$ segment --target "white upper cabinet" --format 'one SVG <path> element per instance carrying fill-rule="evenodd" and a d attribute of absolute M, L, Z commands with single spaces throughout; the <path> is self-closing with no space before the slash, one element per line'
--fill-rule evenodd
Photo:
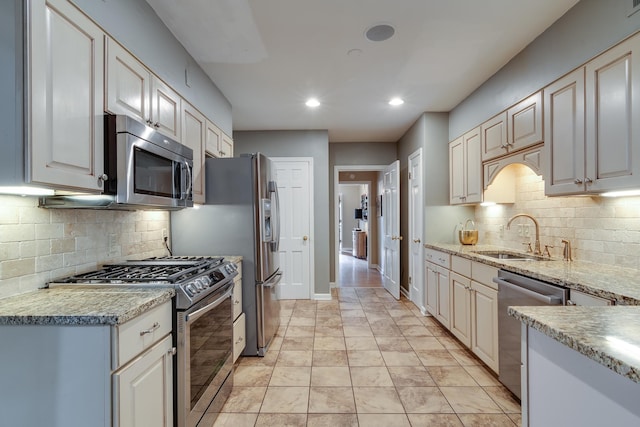
<path fill-rule="evenodd" d="M 176 141 L 181 142 L 182 134 L 182 99 L 175 91 L 156 76 L 138 60 L 115 41 L 108 38 L 106 55 L 107 59 L 106 68 L 107 72 L 105 89 L 106 97 L 105 110 L 115 114 L 125 114 L 146 123 L 165 135 Z"/>
<path fill-rule="evenodd" d="M 206 140 L 206 154 L 211 157 L 216 157 L 220 158 L 225 157 L 233 157 L 233 140 L 218 128 L 215 124 L 210 121 L 207 121 Z"/>
<path fill-rule="evenodd" d="M 545 131 L 545 162 L 546 166 L 545 191 L 547 195 L 560 195 L 594 193 L 640 187 L 640 124 L 636 118 L 640 111 L 640 37 L 636 35 L 595 58 L 582 67 L 561 78 L 544 89 Z"/>
<path fill-rule="evenodd" d="M 153 126 L 160 132 L 168 136 L 178 142 L 181 142 L 182 133 L 181 126 L 182 99 L 175 91 L 161 80 L 156 77 L 152 79 L 151 96 L 151 121 Z"/>
<path fill-rule="evenodd" d="M 204 165 L 205 153 L 205 142 L 207 126 L 207 119 L 195 108 L 184 101 L 182 115 L 182 143 L 193 150 L 193 185 L 192 189 L 193 197 L 193 201 L 196 203 L 204 204 L 205 200 L 205 169 Z"/>
<path fill-rule="evenodd" d="M 28 27 L 29 70 L 28 83 L 31 98 L 28 102 L 28 142 L 27 181 L 48 185 L 92 192 L 100 192 L 103 187 L 103 74 L 104 32 L 67 0 L 34 0 L 28 3 L 30 20 Z"/>
<path fill-rule="evenodd" d="M 640 111 L 640 35 L 636 35 L 611 49 L 587 63 L 585 68 L 586 122 L 586 171 L 584 180 L 587 192 L 600 192 L 640 186 L 640 122 L 638 118 Z"/>
<path fill-rule="evenodd" d="M 482 151 L 481 156 L 483 161 L 495 158 L 503 155 L 508 152 L 507 135 L 507 112 L 505 111 L 490 119 L 481 125 L 482 145 Z"/>
<path fill-rule="evenodd" d="M 508 119 L 507 138 L 508 151 L 512 152 L 520 150 L 543 141 L 543 135 L 542 92 L 538 92 L 507 110 Z"/>
<path fill-rule="evenodd" d="M 224 133 L 222 133 L 222 137 L 220 147 L 220 156 L 223 157 L 233 157 L 233 139 Z"/>
<path fill-rule="evenodd" d="M 580 68 L 556 81 L 544 89 L 545 133 L 545 143 L 543 152 L 545 157 L 545 191 L 546 195 L 569 194 L 583 191 L 584 163 L 584 69 Z"/>
<path fill-rule="evenodd" d="M 482 161 L 493 159 L 528 147 L 543 142 L 543 135 L 542 92 L 538 92 L 490 119 L 481 125 L 482 145 Z"/>
<path fill-rule="evenodd" d="M 106 47 L 105 110 L 114 114 L 124 114 L 151 125 L 151 113 L 150 109 L 152 73 L 146 67 L 114 40 L 106 37 L 105 49 Z"/>
<path fill-rule="evenodd" d="M 483 191 L 482 178 L 481 145 L 481 129 L 480 126 L 466 133 L 461 137 L 453 141 L 449 144 L 450 198 L 450 204 L 459 204 L 478 203 L 482 201 L 482 189 Z"/>

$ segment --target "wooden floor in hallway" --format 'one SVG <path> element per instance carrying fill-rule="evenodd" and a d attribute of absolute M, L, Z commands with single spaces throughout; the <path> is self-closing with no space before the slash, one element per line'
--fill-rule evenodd
<path fill-rule="evenodd" d="M 382 276 L 378 269 L 368 267 L 368 263 L 366 259 L 361 259 L 345 254 L 340 254 L 339 276 L 337 282 L 337 286 L 343 288 L 349 288 L 360 287 L 364 288 L 375 287 L 383 287 Z"/>

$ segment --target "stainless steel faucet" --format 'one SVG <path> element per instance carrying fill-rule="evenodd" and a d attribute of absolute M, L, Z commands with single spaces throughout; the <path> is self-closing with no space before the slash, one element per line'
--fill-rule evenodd
<path fill-rule="evenodd" d="M 539 224 L 537 220 L 532 216 L 528 214 L 523 213 L 519 213 L 510 218 L 507 223 L 506 228 L 510 229 L 511 222 L 516 218 L 521 217 L 525 217 L 530 219 L 534 222 L 535 228 L 535 238 L 534 249 L 533 253 L 536 255 L 542 255 L 542 252 L 540 248 L 539 229 Z"/>

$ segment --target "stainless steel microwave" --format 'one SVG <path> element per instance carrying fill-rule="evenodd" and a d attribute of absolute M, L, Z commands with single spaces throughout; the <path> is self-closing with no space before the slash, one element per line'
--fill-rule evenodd
<path fill-rule="evenodd" d="M 41 198 L 39 206 L 52 208 L 145 209 L 160 209 L 173 210 L 193 206 L 192 190 L 193 174 L 193 150 L 163 135 L 153 128 L 124 115 L 107 115 L 105 116 L 104 137 L 104 191 L 102 196 L 57 196 Z"/>

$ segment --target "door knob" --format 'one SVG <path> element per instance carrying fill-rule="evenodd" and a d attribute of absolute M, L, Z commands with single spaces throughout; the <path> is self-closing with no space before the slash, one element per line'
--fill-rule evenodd
<path fill-rule="evenodd" d="M 307 241 L 308 240 L 308 236 L 304 235 L 306 236 L 303 236 L 303 241 Z"/>
<path fill-rule="evenodd" d="M 397 236 L 397 239 L 401 241 L 403 240 L 403 236 Z"/>

